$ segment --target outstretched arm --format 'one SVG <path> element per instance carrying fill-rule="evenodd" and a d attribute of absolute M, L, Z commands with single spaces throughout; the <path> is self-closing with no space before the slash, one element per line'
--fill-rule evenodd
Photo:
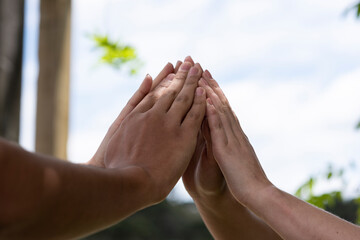
<path fill-rule="evenodd" d="M 0 139 L 0 147 L 1 151 L 0 164 L 0 238 L 9 239 L 19 239 L 23 238 L 36 239 L 72 239 L 104 228 L 121 220 L 136 211 L 144 207 L 153 201 L 145 192 L 146 186 L 141 187 L 137 185 L 135 180 L 147 185 L 146 179 L 142 175 L 137 179 L 132 178 L 126 171 L 121 169 L 112 171 L 95 167 L 70 163 L 46 156 L 27 152 L 20 147 Z"/>
<path fill-rule="evenodd" d="M 200 85 L 206 89 L 208 98 L 207 103 L 207 116 L 210 128 L 214 156 L 225 178 L 230 191 L 236 200 L 241 204 L 253 212 L 272 228 L 284 239 L 302 239 L 306 240 L 317 239 L 323 239 L 336 240 L 345 239 L 354 240 L 359 239 L 360 233 L 360 227 L 345 221 L 327 212 L 317 208 L 299 199 L 276 188 L 267 178 L 248 139 L 242 130 L 239 123 L 228 102 L 217 83 L 207 71 L 204 75 L 205 80 L 200 80 Z"/>

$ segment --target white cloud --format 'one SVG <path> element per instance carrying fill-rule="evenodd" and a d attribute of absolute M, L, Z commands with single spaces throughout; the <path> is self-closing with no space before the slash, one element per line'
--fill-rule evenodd
<path fill-rule="evenodd" d="M 358 148 L 360 141 L 359 133 L 354 130 L 355 123 L 360 117 L 360 81 L 360 68 L 333 80 L 330 85 L 324 86 L 320 85 L 316 82 L 280 82 L 273 84 L 265 83 L 261 80 L 249 79 L 234 83 L 223 84 L 224 91 L 227 95 L 245 130 L 254 144 L 260 158 L 271 179 L 286 190 L 291 192 L 300 184 L 299 180 L 313 173 L 315 169 L 325 167 L 327 162 L 333 162 L 339 164 L 343 164 L 353 159 L 360 159 Z"/>

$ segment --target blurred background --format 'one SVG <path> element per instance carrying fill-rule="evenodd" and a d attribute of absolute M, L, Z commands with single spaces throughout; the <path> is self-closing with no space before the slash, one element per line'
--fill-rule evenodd
<path fill-rule="evenodd" d="M 360 2 L 352 0 L 296 0 L 292 1 L 276 0 L 223 0 L 173 1 L 157 0 L 147 1 L 101 0 L 0 0 L 0 135 L 20 144 L 28 150 L 41 152 L 79 163 L 89 161 L 110 125 L 147 73 L 155 77 L 168 61 L 173 63 L 190 55 L 213 75 L 223 89 L 256 151 L 260 161 L 270 180 L 280 188 L 355 223 L 360 223 L 360 79 Z M 96 239 L 109 239 L 122 237 L 128 239 L 209 239 L 210 236 L 202 223 L 192 201 L 180 181 L 165 203 L 140 212 L 121 224 L 89 238 Z"/>

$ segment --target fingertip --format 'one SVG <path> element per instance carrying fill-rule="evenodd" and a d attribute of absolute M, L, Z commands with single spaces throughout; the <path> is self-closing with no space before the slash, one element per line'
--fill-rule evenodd
<path fill-rule="evenodd" d="M 182 63 L 179 69 L 179 70 L 187 72 L 188 71 L 189 71 L 192 66 L 192 64 L 186 61 Z"/>
<path fill-rule="evenodd" d="M 195 66 L 198 66 L 201 71 L 202 73 L 203 71 L 203 69 L 200 63 L 196 63 Z"/>
<path fill-rule="evenodd" d="M 191 56 L 190 55 L 186 57 L 185 56 L 184 62 L 190 62 L 193 66 L 194 64 L 194 62 Z"/>
<path fill-rule="evenodd" d="M 174 73 L 176 73 L 179 69 L 180 65 L 181 67 L 182 61 L 178 60 L 175 66 Z"/>
<path fill-rule="evenodd" d="M 146 74 L 145 79 L 151 79 L 152 81 L 152 78 L 150 74 Z"/>
<path fill-rule="evenodd" d="M 151 89 L 153 82 L 153 80 L 150 74 L 147 74 L 144 79 L 141 85 L 140 86 L 140 90 L 141 88 L 144 93 L 148 93 Z"/>

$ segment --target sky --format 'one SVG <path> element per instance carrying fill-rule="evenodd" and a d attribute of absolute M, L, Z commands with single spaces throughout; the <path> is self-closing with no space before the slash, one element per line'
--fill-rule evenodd
<path fill-rule="evenodd" d="M 355 2 L 350 0 L 270 0 L 240 0 L 236 1 L 192 0 L 173 1 L 157 0 L 148 1 L 102 0 L 73 0 L 72 6 L 70 127 L 68 149 L 69 159 L 74 162 L 85 162 L 91 158 L 110 125 L 147 73 L 155 77 L 167 62 L 174 62 L 190 55 L 213 75 L 223 89 L 249 138 L 268 177 L 279 188 L 292 193 L 312 174 L 324 171 L 330 163 L 337 167 L 346 166 L 351 162 L 360 163 L 360 131 L 355 131 L 355 126 L 360 117 L 360 20 L 356 20 L 354 11 L 345 16 L 343 11 Z M 39 13 L 39 0 L 26 0 L 26 8 L 24 66 L 21 130 L 21 145 L 30 150 L 34 150 L 36 83 L 38 70 L 37 57 L 37 48 Z M 100 54 L 88 36 L 95 33 L 106 34 L 111 38 L 135 47 L 144 65 L 137 76 L 129 76 L 126 71 L 120 71 L 98 64 Z M 360 178 L 355 170 L 349 175 L 350 183 L 349 195 L 359 189 Z M 186 201 L 190 199 L 180 181 L 172 195 L 177 199 Z"/>

